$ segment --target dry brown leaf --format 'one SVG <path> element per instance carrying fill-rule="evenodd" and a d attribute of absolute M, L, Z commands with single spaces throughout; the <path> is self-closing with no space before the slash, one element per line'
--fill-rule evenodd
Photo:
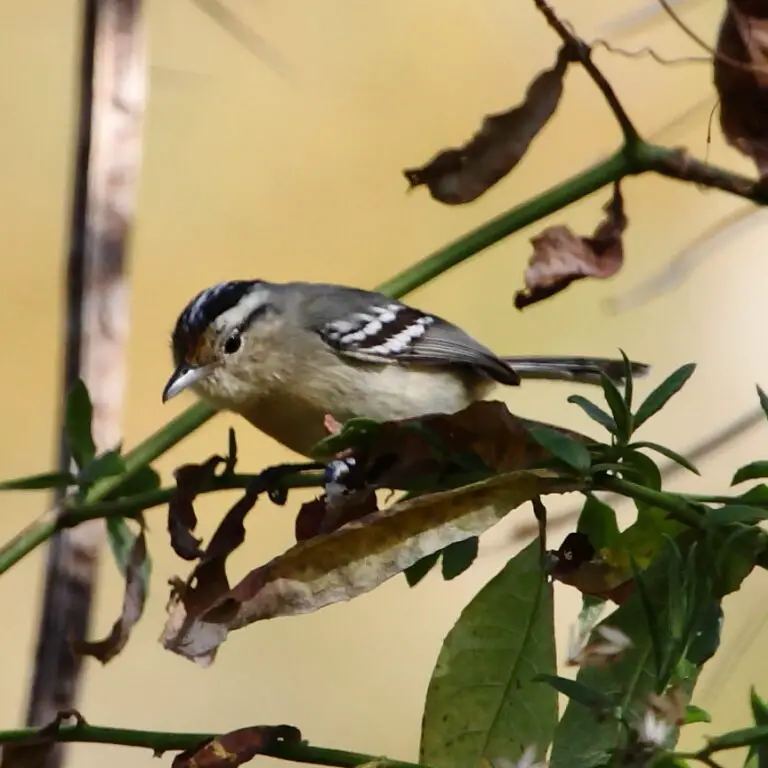
<path fill-rule="evenodd" d="M 584 594 L 611 600 L 617 604 L 621 604 L 627 600 L 634 590 L 634 580 L 627 575 L 626 571 L 604 560 L 594 548 L 585 535 L 577 532 L 569 534 L 562 543 L 560 548 L 549 552 L 548 574 L 554 579 L 577 589 Z"/>
<path fill-rule="evenodd" d="M 363 489 L 350 492 L 340 496 L 324 494 L 302 505 L 295 522 L 295 534 L 297 542 L 303 541 L 318 535 L 331 532 L 352 521 L 360 519 L 376 511 L 378 507 L 375 492 L 371 489 Z"/>
<path fill-rule="evenodd" d="M 717 43 L 717 55 L 714 60 L 714 82 L 720 101 L 720 123 L 722 131 L 729 144 L 754 162 L 761 180 L 768 175 L 768 14 L 763 0 L 730 0 L 722 20 Z"/>
<path fill-rule="evenodd" d="M 590 238 L 574 234 L 568 227 L 562 226 L 549 227 L 531 240 L 534 250 L 524 277 L 527 291 L 519 291 L 515 298 L 515 306 L 520 309 L 548 298 L 562 291 L 574 281 L 588 277 L 604 279 L 616 275 L 623 263 L 623 250 L 622 235 L 629 221 L 624 213 L 620 184 L 616 182 L 612 198 L 604 208 L 606 216 Z"/>
<path fill-rule="evenodd" d="M 47 762 L 52 750 L 56 743 L 56 736 L 60 727 L 65 721 L 74 720 L 78 725 L 82 725 L 86 722 L 80 713 L 75 710 L 67 710 L 59 713 L 53 721 L 37 730 L 28 740 L 12 744 L 0 745 L 2 749 L 2 759 L 0 763 L 0 768 L 43 768 Z"/>
<path fill-rule="evenodd" d="M 241 765 L 253 759 L 256 755 L 267 753 L 279 745 L 301 743 L 301 733 L 296 727 L 285 725 L 277 726 L 253 726 L 239 729 L 206 741 L 194 749 L 177 754 L 172 763 L 172 768 L 222 768 Z"/>
<path fill-rule="evenodd" d="M 166 648 L 206 666 L 210 663 L 228 631 L 241 628 L 259 620 L 308 613 L 337 602 L 346 601 L 373 589 L 426 556 L 456 542 L 478 535 L 497 523 L 511 510 L 540 495 L 578 490 L 579 483 L 548 470 L 531 470 L 500 475 L 478 483 L 398 502 L 385 509 L 348 524 L 330 534 L 322 535 L 297 544 L 286 552 L 252 571 L 235 587 L 210 596 L 206 603 L 188 600 L 184 589 L 172 597 L 169 617 L 161 640 Z"/>
<path fill-rule="evenodd" d="M 147 558 L 147 551 L 143 524 L 134 541 L 125 570 L 125 586 L 122 610 L 109 635 L 101 641 L 78 641 L 72 644 L 76 653 L 93 657 L 105 664 L 119 654 L 125 646 L 135 625 L 140 619 L 144 609 L 147 593 L 145 565 Z"/>
<path fill-rule="evenodd" d="M 550 454 L 537 442 L 530 437 L 528 430 L 533 427 L 547 427 L 578 440 L 588 442 L 589 438 L 573 431 L 512 415 L 504 403 L 497 401 L 479 401 L 454 414 L 434 414 L 380 424 L 371 436 L 343 453 L 357 462 L 353 473 L 358 483 L 390 488 L 410 488 L 415 484 L 429 482 L 432 488 L 456 485 L 456 480 L 473 472 L 501 473 L 536 467 L 551 459 Z"/>
<path fill-rule="evenodd" d="M 532 81 L 521 104 L 506 112 L 487 116 L 478 132 L 463 147 L 444 150 L 422 167 L 403 171 L 411 187 L 426 185 L 434 199 L 447 204 L 464 204 L 475 200 L 511 172 L 524 156 L 533 140 L 544 127 L 555 112 L 563 92 L 563 79 L 569 63 L 574 60 L 569 48 L 564 46 L 559 50 L 554 68 L 543 71 Z"/>

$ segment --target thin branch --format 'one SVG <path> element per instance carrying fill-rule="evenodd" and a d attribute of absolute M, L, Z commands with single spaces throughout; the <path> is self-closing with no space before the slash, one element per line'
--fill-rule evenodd
<path fill-rule="evenodd" d="M 629 58 L 643 58 L 647 57 L 664 66 L 676 66 L 681 65 L 711 63 L 711 56 L 688 56 L 672 58 L 663 57 L 653 49 L 647 46 L 639 49 L 633 50 L 623 49 L 615 46 L 603 39 L 595 39 L 589 44 L 592 49 L 599 47 L 603 48 L 610 53 Z"/>
<path fill-rule="evenodd" d="M 612 87 L 600 70 L 591 59 L 591 50 L 587 43 L 572 33 L 545 0 L 534 0 L 534 4 L 544 16 L 550 26 L 566 44 L 572 48 L 582 66 L 598 87 L 609 106 L 621 128 L 626 146 L 630 147 L 642 142 L 639 134 Z"/>
<path fill-rule="evenodd" d="M 658 2 L 668 16 L 678 27 L 688 37 L 701 48 L 709 53 L 713 59 L 715 59 L 734 68 L 754 74 L 766 75 L 766 68 L 764 67 L 737 60 L 724 55 L 708 44 L 679 17 L 667 0 L 658 0 Z"/>
<path fill-rule="evenodd" d="M 249 27 L 219 0 L 190 0 L 195 6 L 229 34 L 242 46 L 258 59 L 265 63 L 277 73 L 286 79 L 293 74 L 292 69 L 282 55 L 262 36 Z"/>
<path fill-rule="evenodd" d="M 60 531 L 78 526 L 88 521 L 112 517 L 133 517 L 150 508 L 168 503 L 177 491 L 174 487 L 149 492 L 111 501 L 74 503 L 61 514 L 47 513 L 36 520 L 0 549 L 0 575 L 40 545 Z M 273 467 L 257 474 L 231 474 L 213 479 L 208 487 L 201 489 L 198 495 L 229 489 L 249 489 L 258 484 L 265 490 L 286 491 L 299 488 L 319 487 L 323 486 L 323 476 L 315 472 L 307 473 L 281 474 L 272 478 Z M 308 465 L 308 469 L 316 469 L 315 465 Z"/>
<path fill-rule="evenodd" d="M 60 725 L 53 734 L 48 733 L 42 734 L 42 739 L 62 743 L 97 743 L 151 749 L 156 755 L 167 751 L 181 751 L 192 750 L 204 743 L 222 734 L 210 733 L 183 733 L 125 729 L 92 725 L 85 722 L 69 725 Z M 277 759 L 306 764 L 351 768 L 379 760 L 387 768 L 428 768 L 416 763 L 392 760 L 371 755 L 313 746 L 305 743 L 292 744 L 284 743 L 266 749 L 262 754 Z M 0 731 L 0 744 L 40 743 L 41 739 L 41 729 L 28 728 L 16 730 Z"/>

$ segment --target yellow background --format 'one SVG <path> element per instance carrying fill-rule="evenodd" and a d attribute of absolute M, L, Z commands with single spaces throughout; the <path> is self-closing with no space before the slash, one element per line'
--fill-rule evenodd
<path fill-rule="evenodd" d="M 456 209 L 435 203 L 423 189 L 407 196 L 402 171 L 471 136 L 483 115 L 515 104 L 534 74 L 552 62 L 557 41 L 529 3 L 495 0 L 369 1 L 230 0 L 230 8 L 277 51 L 281 64 L 270 66 L 250 53 L 188 0 L 147 3 L 152 68 L 142 186 L 131 260 L 132 313 L 124 445 L 131 446 L 191 401 L 184 397 L 164 407 L 159 397 L 169 369 L 169 334 L 178 311 L 195 292 L 217 280 L 239 278 L 330 280 L 370 287 L 487 219 L 594 162 L 614 148 L 620 137 L 610 114 L 584 73 L 572 69 L 557 117 L 513 174 L 475 204 Z M 206 671 L 160 649 L 167 578 L 187 569 L 169 550 L 162 508 L 149 513 L 154 574 L 148 607 L 124 654 L 106 667 L 89 661 L 81 709 L 90 720 L 104 724 L 174 730 L 226 730 L 254 723 L 294 722 L 314 744 L 415 759 L 424 691 L 442 639 L 467 601 L 522 543 L 513 533 L 525 511 L 485 537 L 482 558 L 469 573 L 447 585 L 435 575 L 411 592 L 400 577 L 361 599 L 304 617 L 266 622 L 234 634 Z M 480 255 L 411 297 L 420 306 L 448 317 L 500 352 L 614 354 L 618 346 L 656 367 L 643 392 L 679 364 L 695 360 L 700 368 L 682 398 L 656 418 L 646 436 L 682 451 L 756 406 L 754 382 L 768 383 L 764 287 L 766 219 L 760 213 L 695 256 L 699 266 L 675 292 L 613 316 L 604 301 L 627 291 L 674 259 L 700 233 L 744 202 L 652 176 L 623 184 L 631 225 L 625 239 L 627 264 L 616 280 L 578 284 L 554 300 L 518 314 L 512 305 L 534 234 L 546 224 L 563 223 L 590 233 L 610 192 L 603 191 Z M 53 461 L 63 317 L 61 289 L 67 243 L 79 13 L 74 0 L 0 3 L 0 101 L 4 108 L 0 128 L 0 326 L 3 330 L 0 476 L 46 470 Z M 728 604 L 724 645 L 703 679 L 695 700 L 716 718 L 698 732 L 715 732 L 747 724 L 749 684 L 768 695 L 768 670 L 763 662 L 766 575 L 758 572 Z M 643 132 L 654 133 L 691 106 L 705 105 L 662 138 L 705 154 L 707 115 L 715 100 L 707 64 L 668 67 L 600 52 L 596 55 Z M 43 559 L 37 551 L 0 579 L 0 728 L 22 721 L 34 642 Z M 221 416 L 159 463 L 167 479 L 173 466 L 225 449 L 227 425 L 237 425 L 243 464 L 255 470 L 289 456 L 232 417 Z M 282 510 L 263 504 L 248 519 L 249 541 L 231 560 L 231 574 L 241 574 L 289 545 L 298 495 Z M 673 485 L 724 492 L 735 466 L 766 454 L 767 424 L 701 463 L 704 480 L 676 477 Z M 565 401 L 570 387 L 533 384 L 505 394 L 518 412 L 584 429 L 585 418 Z M 619 5 L 584 0 L 558 3 L 561 11 L 587 39 L 599 36 Z M 0 498 L 0 538 L 8 538 L 45 507 L 45 497 L 8 493 Z M 151 766 L 150 752 L 86 745 L 72 748 L 73 765 Z M 698 52 L 672 24 L 646 25 L 622 46 L 650 45 L 670 57 Z M 119 609 L 123 584 L 107 558 L 100 575 L 94 634 L 106 633 Z M 713 40 L 722 4 L 712 1 L 683 6 L 690 24 Z M 578 605 L 576 592 L 557 589 L 561 649 Z M 751 173 L 749 165 L 723 145 L 716 129 L 709 159 Z M 199 503 L 203 530 L 210 533 L 228 502 L 222 495 Z"/>

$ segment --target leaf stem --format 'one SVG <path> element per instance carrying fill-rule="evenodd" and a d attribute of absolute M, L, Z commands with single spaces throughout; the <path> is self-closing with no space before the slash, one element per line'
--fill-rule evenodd
<path fill-rule="evenodd" d="M 619 494 L 648 504 L 668 512 L 672 517 L 692 528 L 702 529 L 706 526 L 705 517 L 694 509 L 691 502 L 684 497 L 671 493 L 655 490 L 633 482 L 611 476 L 606 476 L 600 478 L 595 484 L 595 489 L 612 491 Z"/>
<path fill-rule="evenodd" d="M 52 741 L 62 742 L 99 743 L 151 749 L 156 753 L 168 751 L 183 751 L 193 749 L 219 735 L 211 733 L 183 733 L 126 729 L 78 723 L 71 725 L 61 725 L 56 731 Z M 416 763 L 391 760 L 366 754 L 312 746 L 305 743 L 295 744 L 285 743 L 265 750 L 264 755 L 283 760 L 314 765 L 352 767 L 379 760 L 388 768 L 427 768 Z M 40 731 L 37 727 L 0 732 L 0 744 L 34 742 Z"/>

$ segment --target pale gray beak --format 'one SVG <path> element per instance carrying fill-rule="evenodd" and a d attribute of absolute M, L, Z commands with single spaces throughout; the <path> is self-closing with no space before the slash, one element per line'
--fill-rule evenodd
<path fill-rule="evenodd" d="M 204 366 L 195 366 L 183 363 L 174 372 L 169 379 L 162 393 L 162 399 L 163 403 L 174 397 L 209 375 L 215 369 L 215 364 Z"/>

